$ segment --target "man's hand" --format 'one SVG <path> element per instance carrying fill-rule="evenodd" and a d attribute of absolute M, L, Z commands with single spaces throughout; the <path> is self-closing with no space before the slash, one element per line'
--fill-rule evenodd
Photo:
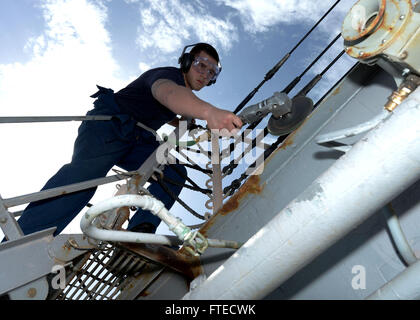
<path fill-rule="evenodd" d="M 240 118 L 231 112 L 214 107 L 209 111 L 206 119 L 208 128 L 211 129 L 225 129 L 230 132 L 234 132 L 241 128 L 243 124 Z"/>

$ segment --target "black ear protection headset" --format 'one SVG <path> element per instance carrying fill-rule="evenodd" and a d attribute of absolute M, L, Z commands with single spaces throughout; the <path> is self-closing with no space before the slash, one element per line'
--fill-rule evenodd
<path fill-rule="evenodd" d="M 195 59 L 194 55 L 188 52 L 186 52 L 187 48 L 192 47 L 194 47 L 198 45 L 203 45 L 203 47 L 207 46 L 213 49 L 217 52 L 212 46 L 206 43 L 198 43 L 194 44 L 185 46 L 181 55 L 178 60 L 179 65 L 180 63 L 180 68 L 183 73 L 187 73 Z M 216 82 L 216 78 L 215 80 L 211 80 L 207 85 L 208 87 Z M 218 66 L 220 71 L 219 73 L 221 72 L 222 68 L 220 62 L 218 62 Z"/>

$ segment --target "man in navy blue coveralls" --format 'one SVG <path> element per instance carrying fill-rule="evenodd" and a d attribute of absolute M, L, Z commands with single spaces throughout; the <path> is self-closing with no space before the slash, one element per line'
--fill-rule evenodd
<path fill-rule="evenodd" d="M 195 45 L 190 52 L 182 55 L 180 59 L 181 68 L 167 67 L 153 69 L 146 72 L 123 89 L 115 93 L 110 89 L 99 87 L 99 91 L 92 96 L 95 100 L 93 109 L 87 115 L 113 115 L 112 121 L 84 121 L 79 128 L 71 162 L 63 166 L 44 186 L 43 190 L 106 176 L 107 172 L 115 165 L 128 171 L 137 170 L 159 145 L 153 134 L 137 126 L 137 121 L 157 131 L 163 124 L 173 121 L 177 114 L 182 116 L 205 120 L 209 129 L 227 129 L 229 132 L 242 125 L 241 120 L 231 112 L 217 108 L 195 96 L 192 90 L 197 91 L 210 84 L 214 83 L 220 70 L 219 58 L 215 49 L 207 44 L 201 43 Z M 96 187 L 49 199 L 30 203 L 24 211 L 18 222 L 25 235 L 51 227 L 56 227 L 55 235 L 59 234 L 86 205 L 95 193 Z M 130 220 L 127 229 L 133 231 L 154 233 L 161 220 L 150 212 L 139 209 Z M 181 183 L 185 183 L 186 170 L 183 165 L 174 164 L 165 167 L 164 176 Z M 149 188 L 150 193 L 163 202 L 168 211 L 175 201 L 155 182 Z M 177 195 L 181 192 L 182 186 L 170 185 L 172 192 Z M 170 166 L 175 166 L 184 174 L 179 176 Z"/>

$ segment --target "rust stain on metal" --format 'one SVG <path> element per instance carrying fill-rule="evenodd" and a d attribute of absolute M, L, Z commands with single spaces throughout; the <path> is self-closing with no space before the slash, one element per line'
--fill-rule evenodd
<path fill-rule="evenodd" d="M 249 178 L 239 190 L 238 192 L 233 195 L 219 211 L 218 213 L 222 215 L 226 215 L 231 212 L 235 210 L 239 207 L 240 201 L 243 198 L 248 194 L 260 194 L 264 188 L 260 184 L 260 178 L 258 175 L 254 175 Z"/>
<path fill-rule="evenodd" d="M 193 257 L 184 253 L 182 250 L 176 251 L 168 247 L 161 245 L 149 244 L 145 244 L 123 243 L 122 247 L 139 255 L 147 258 L 153 261 L 168 267 L 174 270 L 183 274 L 190 280 L 192 280 L 203 272 L 200 261 L 197 257 Z"/>
<path fill-rule="evenodd" d="M 208 231 L 214 223 L 216 218 L 218 215 L 218 213 L 217 213 L 209 219 L 204 225 L 204 226 L 201 227 L 199 231 L 203 236 L 207 237 L 208 235 L 207 233 Z"/>
<path fill-rule="evenodd" d="M 29 298 L 33 298 L 37 295 L 37 291 L 36 288 L 30 288 L 29 290 L 28 288 L 27 295 Z"/>
<path fill-rule="evenodd" d="M 289 134 L 286 138 L 276 150 L 272 152 L 272 153 L 265 161 L 265 163 L 268 163 L 273 157 L 274 159 L 275 154 L 281 150 L 284 150 L 290 146 L 294 145 L 294 139 L 296 134 L 303 128 L 305 123 L 310 119 L 313 113 L 311 112 L 305 120 L 300 124 L 298 128 L 296 128 L 293 132 Z"/>
<path fill-rule="evenodd" d="M 238 209 L 239 206 L 242 199 L 250 193 L 255 194 L 259 194 L 263 191 L 265 183 L 261 184 L 261 180 L 259 175 L 253 175 L 243 185 L 222 207 L 212 218 L 205 223 L 203 227 L 199 230 L 202 235 L 206 236 L 209 229 L 213 226 L 216 221 L 217 217 L 221 216 L 225 216 L 234 211 Z M 276 150 L 272 152 L 270 156 L 264 160 L 264 163 L 268 163 L 275 155 L 279 150 L 283 150 L 294 144 L 294 138 L 298 131 L 301 129 L 311 116 L 311 113 L 299 126 L 299 127 L 289 134 L 281 144 Z"/>
<path fill-rule="evenodd" d="M 143 176 L 139 174 L 137 174 L 133 176 L 132 178 L 134 181 L 134 183 L 137 189 L 138 188 L 140 187 L 140 183 Z"/>
<path fill-rule="evenodd" d="M 369 53 L 363 52 L 361 52 L 358 57 L 361 59 L 363 59 L 363 60 L 368 58 L 372 56 L 372 53 L 368 52 Z"/>
<path fill-rule="evenodd" d="M 69 254 L 72 248 L 71 247 L 68 243 L 65 243 L 62 247 L 62 251 L 66 257 Z"/>
<path fill-rule="evenodd" d="M 146 297 L 151 294 L 149 293 L 151 292 L 149 292 L 145 290 L 143 291 L 138 295 L 141 297 Z"/>
<path fill-rule="evenodd" d="M 264 187 L 261 183 L 260 177 L 257 175 L 252 175 L 242 186 L 222 207 L 202 228 L 201 226 L 200 232 L 202 235 L 207 236 L 207 232 L 215 222 L 215 218 L 219 216 L 225 216 L 234 211 L 238 208 L 242 199 L 249 194 L 259 194 L 263 191 Z"/>
<path fill-rule="evenodd" d="M 297 130 L 296 130 L 287 136 L 287 137 L 279 147 L 278 149 L 285 149 L 290 146 L 293 145 L 294 141 L 295 140 L 293 140 Z M 276 151 L 278 151 L 277 149 Z"/>
<path fill-rule="evenodd" d="M 113 229 L 118 230 L 123 230 L 122 225 L 126 222 L 124 221 L 128 221 L 130 216 L 130 212 L 129 207 L 122 207 L 117 210 L 117 218 L 114 224 Z"/>
<path fill-rule="evenodd" d="M 272 153 L 265 161 L 265 163 L 267 163 L 273 158 L 275 154 L 281 150 L 285 150 L 288 147 L 293 145 L 294 143 L 294 138 L 296 134 L 307 120 L 310 116 L 310 114 L 307 119 L 304 120 L 300 126 L 291 133 L 290 133 L 276 150 L 272 152 Z"/>
<path fill-rule="evenodd" d="M 332 92 L 331 96 L 334 96 L 340 93 L 341 89 L 341 86 L 339 86 Z"/>
<path fill-rule="evenodd" d="M 347 54 L 357 59 L 364 60 L 374 57 L 382 53 L 389 47 L 397 41 L 398 41 L 405 31 L 406 27 L 406 22 L 399 26 L 390 18 L 388 13 L 384 11 L 382 22 L 377 26 L 370 31 L 370 33 L 375 33 L 381 30 L 383 33 L 384 31 L 382 42 L 378 43 L 377 50 L 372 51 L 368 52 L 353 50 L 353 47 L 347 47 L 346 50 Z M 366 36 L 369 36 L 369 34 L 359 34 L 360 39 Z M 399 9 L 399 4 L 395 1 L 394 5 Z M 409 12 L 406 18 L 407 18 L 413 14 L 412 12 Z M 404 59 L 404 56 L 399 58 Z M 374 23 L 371 24 L 374 25 Z"/>
<path fill-rule="evenodd" d="M 384 21 L 384 17 L 386 4 L 386 0 L 381 0 L 379 10 L 375 17 L 372 21 L 366 21 L 360 20 L 356 22 L 358 22 L 357 29 L 358 33 L 356 36 L 350 37 L 346 37 L 345 40 L 350 41 L 358 40 L 359 39 L 364 37 L 374 30 L 381 21 L 381 20 Z M 354 7 L 350 10 L 354 11 Z M 370 23 L 367 25 L 366 27 L 366 23 Z"/>
<path fill-rule="evenodd" d="M 377 55 L 384 51 L 388 47 L 397 40 L 404 28 L 400 28 L 396 33 L 394 29 L 394 25 L 391 25 L 392 21 L 389 21 L 388 15 L 385 11 L 385 5 L 381 5 L 380 11 L 376 17 L 372 22 L 367 29 L 360 33 L 355 37 L 345 39 L 349 41 L 360 40 L 364 40 L 364 38 L 370 36 L 371 33 L 375 33 L 381 30 L 385 31 L 384 36 L 386 36 L 378 45 L 378 50 L 370 51 L 366 52 L 362 50 L 355 50 L 351 46 L 346 48 L 346 53 L 351 56 L 357 59 L 364 60 L 368 59 Z M 377 20 L 380 17 L 381 21 Z"/>

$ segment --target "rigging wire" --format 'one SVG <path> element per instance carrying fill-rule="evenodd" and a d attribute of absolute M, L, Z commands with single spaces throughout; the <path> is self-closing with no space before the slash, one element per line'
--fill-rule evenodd
<path fill-rule="evenodd" d="M 341 0 L 337 0 L 329 9 L 305 35 L 300 40 L 270 71 L 266 74 L 264 78 L 254 90 L 250 92 L 246 98 L 237 106 L 233 113 L 237 114 L 252 98 L 265 83 L 272 78 L 294 52 L 301 44 L 337 5 Z M 312 67 L 338 39 L 341 34 L 338 34 L 324 49 L 312 63 L 297 77 L 282 91 L 288 93 L 299 83 L 301 79 Z M 171 181 L 167 178 L 163 178 L 157 177 L 157 181 L 162 188 L 174 199 L 179 202 L 182 206 L 199 219 L 206 219 L 197 213 L 176 196 L 172 192 L 164 183 L 163 179 L 172 184 L 176 181 Z M 344 51 L 331 62 L 323 72 L 315 77 L 299 94 L 307 94 L 316 84 L 322 77 L 323 74 L 341 57 Z M 242 181 L 248 176 L 244 172 L 239 179 L 234 180 L 230 186 L 224 189 L 225 194 L 233 194 L 233 191 L 239 188 Z M 279 137 L 275 143 L 271 145 L 268 149 L 264 151 L 264 158 L 268 157 L 284 139 L 283 137 Z M 230 174 L 237 165 L 233 161 L 227 166 L 223 168 L 223 173 Z M 197 184 L 193 183 L 193 187 L 185 184 L 182 185 L 193 190 L 208 193 L 209 190 L 202 189 Z M 261 119 L 247 127 L 249 129 L 253 129 L 263 120 Z M 186 165 L 186 166 L 203 172 L 208 170 L 203 169 L 198 166 L 194 166 Z M 237 142 L 230 144 L 229 149 L 232 153 Z M 264 128 L 264 136 L 268 133 L 267 128 Z M 255 138 L 252 142 L 253 147 L 255 144 Z M 255 166 L 256 161 L 251 167 Z M 242 138 L 244 133 L 240 134 Z"/>
<path fill-rule="evenodd" d="M 275 75 L 293 53 L 301 44 L 325 18 L 335 7 L 341 0 L 337 0 L 329 9 L 305 35 L 300 40 L 264 77 L 263 81 L 239 104 L 233 113 L 238 113 L 252 98 L 263 85 Z M 284 92 L 288 93 L 293 89 L 303 76 L 318 60 L 340 36 L 340 33 L 324 50 L 305 70 L 302 74 L 295 78 L 283 91 Z M 327 70 L 345 53 L 343 50 L 337 58 L 332 62 L 330 64 L 321 74 L 316 76 L 299 94 L 307 94 L 316 84 Z M 190 208 L 181 200 L 172 193 L 163 182 L 162 178 L 157 178 L 159 184 L 163 189 L 195 216 L 201 219 L 206 219 L 200 215 Z M 211 192 L 210 190 L 202 189 L 190 179 L 187 177 L 188 181 L 194 186 L 184 184 L 182 185 L 193 190 L 205 193 Z M 183 164 L 186 166 L 204 173 L 212 173 L 212 171 L 204 169 L 196 165 Z M 271 150 L 270 155 L 277 147 L 281 137 L 274 143 L 270 148 L 264 152 L 264 158 L 266 153 L 266 152 Z M 232 170 L 232 163 L 223 169 L 223 172 L 230 174 Z M 261 121 L 262 119 L 252 124 L 247 128 L 254 129 Z M 231 184 L 238 187 L 239 178 Z M 232 152 L 236 144 L 231 144 L 229 148 Z M 83 119 L 86 120 L 109 120 L 108 117 L 105 119 Z M 170 183 L 175 183 L 167 178 L 163 178 Z M 241 176 L 242 180 L 247 176 L 243 174 Z M 60 121 L 70 121 L 67 118 Z M 252 145 L 256 144 L 253 140 Z"/>
<path fill-rule="evenodd" d="M 315 77 L 305 88 L 300 91 L 298 95 L 303 93 L 307 94 L 330 68 L 339 60 L 344 53 L 344 51 L 342 51 L 324 68 L 322 72 Z M 233 195 L 234 192 L 240 187 L 242 183 L 249 175 L 245 173 L 249 170 L 247 170 L 237 179 L 233 180 L 231 184 L 223 189 L 223 193 L 227 196 Z M 264 152 L 260 157 L 263 157 L 263 159 L 267 159 L 278 147 L 282 142 L 286 139 L 287 135 L 279 136 L 275 142 L 268 148 Z M 256 168 L 256 163 L 257 165 L 259 158 L 254 163 L 249 166 L 248 169 L 252 168 Z M 227 174 L 233 173 L 231 168 L 226 169 Z M 225 170 L 226 166 L 222 169 Z M 263 129 L 267 131 L 267 128 Z M 350 69 L 353 70 L 353 68 Z"/>
<path fill-rule="evenodd" d="M 237 114 L 252 98 L 265 83 L 266 82 L 271 79 L 288 59 L 293 53 L 300 45 L 313 31 L 325 18 L 335 7 L 341 0 L 337 0 L 329 9 L 318 21 L 300 40 L 277 64 L 266 74 L 264 78 L 256 88 L 248 94 L 248 95 L 236 108 L 232 113 Z"/>
<path fill-rule="evenodd" d="M 204 189 L 197 186 L 197 187 L 182 183 L 176 181 L 172 179 L 165 177 L 163 177 L 163 181 L 170 183 L 170 184 L 184 187 L 194 191 L 200 192 L 204 194 L 210 194 L 213 192 L 209 189 Z"/>
<path fill-rule="evenodd" d="M 177 175 L 189 182 L 195 189 L 196 187 L 196 191 L 198 191 L 202 192 L 206 194 L 208 193 L 212 193 L 212 191 L 208 189 L 204 189 L 200 187 L 190 178 L 182 172 L 175 166 L 170 167 L 177 173 Z"/>
<path fill-rule="evenodd" d="M 297 95 L 298 96 L 306 96 L 315 86 L 322 78 L 325 73 L 338 61 L 345 52 L 344 50 L 340 52 L 334 59 L 324 70 L 313 78 Z"/>
<path fill-rule="evenodd" d="M 342 33 L 339 33 L 324 49 L 308 66 L 304 71 L 291 82 L 290 82 L 282 92 L 288 93 L 300 82 L 302 78 L 319 60 L 334 44 L 340 37 Z M 307 86 L 298 93 L 298 95 L 302 95 L 304 92 L 308 93 L 316 84 L 321 78 L 330 68 L 344 53 L 343 50 L 322 72 L 321 74 L 316 76 Z M 238 166 L 233 160 L 221 170 L 225 174 L 231 174 L 234 168 Z M 245 131 L 241 133 L 240 138 L 233 142 L 229 146 L 229 150 L 231 154 L 239 141 L 243 141 L 245 137 Z M 258 120 L 258 121 L 251 124 L 246 128 L 249 130 L 253 130 L 263 119 Z M 265 137 L 268 133 L 267 129 L 264 135 Z"/>
<path fill-rule="evenodd" d="M 194 165 L 186 163 L 182 163 L 183 166 L 199 171 L 205 174 L 211 174 L 214 172 L 210 169 L 206 169 L 199 167 L 201 166 L 195 165 Z"/>
<path fill-rule="evenodd" d="M 165 183 L 164 183 L 162 178 L 158 175 L 156 175 L 156 178 L 157 182 L 165 192 L 181 205 L 189 212 L 196 217 L 202 220 L 206 220 L 207 219 L 203 216 L 199 214 L 190 207 L 183 201 L 171 191 Z"/>
<path fill-rule="evenodd" d="M 304 71 L 291 82 L 281 91 L 287 94 L 289 94 L 292 89 L 300 82 L 302 78 L 319 60 L 334 44 L 341 36 L 341 33 L 339 33 L 324 49 L 308 66 Z"/>

